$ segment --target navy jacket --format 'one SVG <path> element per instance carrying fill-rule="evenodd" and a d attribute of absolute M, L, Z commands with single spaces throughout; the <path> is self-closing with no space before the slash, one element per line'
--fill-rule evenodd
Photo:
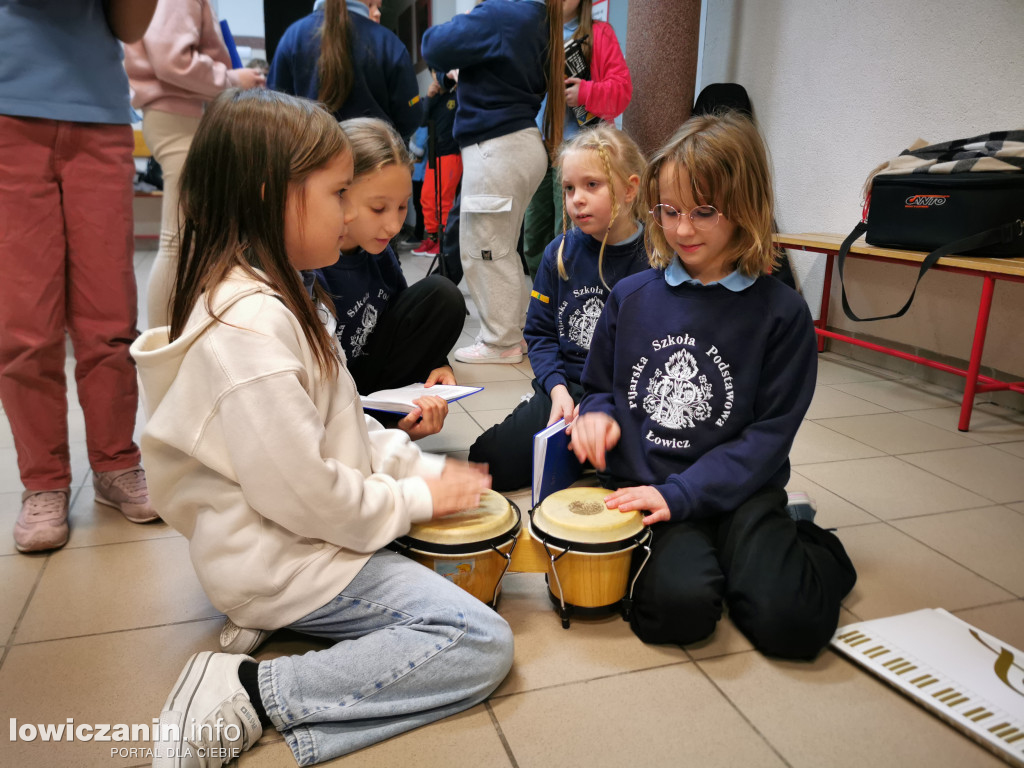
<path fill-rule="evenodd" d="M 386 28 L 358 14 L 350 13 L 351 52 L 354 69 L 354 78 L 351 92 L 341 109 L 334 113 L 338 120 L 360 117 L 374 117 L 389 121 L 406 141 L 420 124 L 423 114 L 418 85 L 408 51 L 396 35 Z M 268 78 L 268 87 L 291 94 L 317 100 L 319 86 L 317 68 L 320 46 L 319 30 L 323 23 L 325 13 L 319 10 L 293 24 L 286 30 L 277 47 Z"/>
<path fill-rule="evenodd" d="M 427 29 L 422 38 L 421 51 L 431 68 L 442 72 L 459 68 L 459 99 L 454 134 L 461 148 L 532 127 L 546 89 L 547 26 L 545 5 L 531 0 L 486 0 L 467 14 L 459 14 L 447 23 Z"/>
<path fill-rule="evenodd" d="M 673 521 L 706 518 L 734 510 L 764 486 L 784 487 L 790 478 L 789 450 L 814 393 L 817 359 L 815 335 L 808 307 L 798 294 L 778 280 L 763 277 L 739 293 L 720 286 L 668 285 L 661 270 L 651 270 L 622 280 L 614 287 L 595 332 L 582 379 L 586 392 L 579 411 L 611 414 L 621 428 L 621 439 L 607 455 L 609 480 L 613 486 L 653 485 L 666 499 Z"/>

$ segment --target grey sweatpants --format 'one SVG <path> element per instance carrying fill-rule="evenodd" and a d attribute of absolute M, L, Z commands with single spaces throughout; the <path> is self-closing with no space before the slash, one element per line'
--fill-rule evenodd
<path fill-rule="evenodd" d="M 529 294 L 529 283 L 524 275 L 517 247 L 526 208 L 547 170 L 548 160 L 539 131 L 534 127 L 465 147 L 462 151 L 464 168 L 462 185 L 460 242 L 461 260 L 470 294 L 480 313 L 481 327 L 476 339 L 497 346 L 513 346 L 521 340 Z"/>

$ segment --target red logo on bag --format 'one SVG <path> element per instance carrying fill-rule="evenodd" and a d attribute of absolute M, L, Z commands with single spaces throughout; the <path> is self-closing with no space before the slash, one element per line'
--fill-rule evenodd
<path fill-rule="evenodd" d="M 905 202 L 907 208 L 926 208 L 934 206 L 942 206 L 951 195 L 918 194 L 908 197 Z"/>

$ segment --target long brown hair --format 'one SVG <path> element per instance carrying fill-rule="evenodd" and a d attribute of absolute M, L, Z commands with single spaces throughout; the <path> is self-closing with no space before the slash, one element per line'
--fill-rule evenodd
<path fill-rule="evenodd" d="M 354 79 L 351 52 L 352 41 L 349 14 L 344 0 L 326 0 L 323 24 L 318 31 L 320 36 L 320 52 L 318 60 L 318 98 L 332 112 L 337 112 L 347 99 L 351 91 Z"/>
<path fill-rule="evenodd" d="M 577 17 L 579 21 L 579 27 L 573 35 L 573 39 L 580 40 L 586 62 L 589 66 L 592 61 L 593 37 L 592 0 L 581 0 L 577 9 Z"/>
<path fill-rule="evenodd" d="M 296 269 L 289 262 L 285 245 L 285 215 L 289 189 L 301 190 L 306 178 L 338 155 L 350 151 L 350 143 L 334 118 L 318 103 L 265 89 L 228 89 L 209 105 L 194 137 L 182 171 L 180 195 L 183 224 L 176 279 L 170 306 L 170 340 L 180 337 L 197 302 L 205 295 L 207 312 L 216 317 L 211 304 L 212 293 L 235 267 L 273 289 L 284 304 L 298 319 L 322 373 L 333 375 L 339 368 L 329 335 L 324 327 Z M 329 307 L 321 288 L 318 298 Z"/>
<path fill-rule="evenodd" d="M 769 274 L 779 255 L 772 241 L 774 198 L 770 163 L 765 142 L 751 119 L 736 111 L 691 117 L 679 128 L 666 145 L 655 153 L 642 178 L 641 191 L 647 210 L 660 203 L 659 173 L 666 164 L 686 169 L 690 179 L 689 193 L 698 205 L 711 204 L 736 227 L 733 240 L 729 245 L 731 267 L 750 277 Z M 665 269 L 676 255 L 668 243 L 663 230 L 648 212 L 645 237 L 651 266 Z"/>
<path fill-rule="evenodd" d="M 550 158 L 554 159 L 563 137 L 563 126 L 566 107 L 565 100 L 565 57 L 563 35 L 563 16 L 561 0 L 546 0 L 548 26 L 548 54 L 546 63 L 547 93 L 547 105 L 543 122 L 543 132 L 545 144 Z"/>

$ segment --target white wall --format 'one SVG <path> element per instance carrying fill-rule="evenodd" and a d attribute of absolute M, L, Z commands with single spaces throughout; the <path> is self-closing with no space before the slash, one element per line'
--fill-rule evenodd
<path fill-rule="evenodd" d="M 919 137 L 935 142 L 1024 126 L 1024 2 L 1016 0 L 855 0 L 705 0 L 708 4 L 700 87 L 713 82 L 738 82 L 746 87 L 774 159 L 779 227 L 784 232 L 848 232 L 860 218 L 860 189 L 869 170 Z M 834 295 L 828 322 L 956 357 L 967 357 L 981 281 L 931 272 L 925 279 L 912 309 L 902 320 L 855 324 L 845 319 Z M 898 308 L 909 293 L 915 270 L 856 262 L 849 269 L 854 282 L 851 300 L 859 314 L 876 314 Z M 985 364 L 1024 376 L 1024 348 L 1010 338 L 1009 328 L 1024 325 L 1024 285 L 1002 283 L 998 286 Z M 810 304 L 816 308 L 820 292 L 823 256 L 798 258 L 797 270 Z"/>
<path fill-rule="evenodd" d="M 216 11 L 218 19 L 226 19 L 234 36 L 261 37 L 265 35 L 264 23 L 263 4 L 262 0 L 214 0 L 212 4 Z"/>

